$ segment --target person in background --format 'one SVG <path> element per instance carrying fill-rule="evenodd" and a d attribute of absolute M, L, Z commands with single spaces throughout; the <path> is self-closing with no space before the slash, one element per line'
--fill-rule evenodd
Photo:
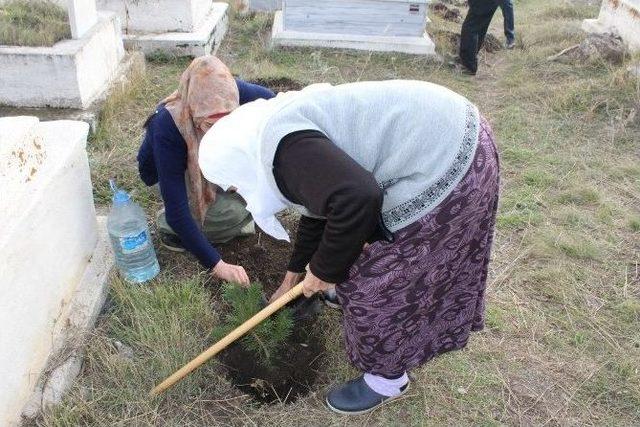
<path fill-rule="evenodd" d="M 241 284 L 249 284 L 249 279 L 243 267 L 226 263 L 212 243 L 223 243 L 235 237 L 254 233 L 254 223 L 243 199 L 235 192 L 224 192 L 207 183 L 203 178 L 198 165 L 198 148 L 203 135 L 218 120 L 242 104 L 261 98 L 270 98 L 276 95 L 269 89 L 233 78 L 228 68 L 214 55 L 195 58 L 182 75 L 178 90 L 162 101 L 144 125 L 146 132 L 137 156 L 140 177 L 147 186 L 158 184 L 165 208 L 157 215 L 157 226 L 162 245 L 171 250 L 178 251 L 189 250 L 216 278 Z"/>
<path fill-rule="evenodd" d="M 274 237 L 287 240 L 289 236 L 274 214 L 291 206 L 302 213 L 289 269 L 276 295 L 280 295 L 302 280 L 305 297 L 334 287 L 343 313 L 344 336 L 349 360 L 362 372 L 355 379 L 335 386 L 325 398 L 330 410 L 346 414 L 362 414 L 402 395 L 409 387 L 408 372 L 442 353 L 465 347 L 472 332 L 484 328 L 485 289 L 498 201 L 499 179 L 498 155 L 490 125 L 467 99 L 447 88 L 426 82 L 397 80 L 346 84 L 337 86 L 313 85 L 298 92 L 281 93 L 271 100 L 261 100 L 242 106 L 216 123 L 201 141 L 199 160 L 204 177 L 224 188 L 235 187 L 245 200 L 259 228 Z"/>
<path fill-rule="evenodd" d="M 462 25 L 458 62 L 462 66 L 462 70 L 465 74 L 476 75 L 478 67 L 477 55 L 482 46 L 492 18 L 497 8 L 502 4 L 503 0 L 468 0 L 469 9 Z"/>
<path fill-rule="evenodd" d="M 504 24 L 504 32 L 506 39 L 505 47 L 508 49 L 513 49 L 515 46 L 515 28 L 514 7 L 513 0 L 501 0 L 500 7 L 502 12 Z"/>

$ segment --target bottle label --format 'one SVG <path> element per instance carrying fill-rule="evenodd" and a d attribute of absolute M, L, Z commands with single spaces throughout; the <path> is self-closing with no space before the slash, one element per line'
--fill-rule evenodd
<path fill-rule="evenodd" d="M 120 238 L 120 245 L 124 254 L 128 254 L 137 252 L 142 250 L 146 248 L 148 244 L 148 238 L 146 230 L 136 235 L 123 237 Z"/>

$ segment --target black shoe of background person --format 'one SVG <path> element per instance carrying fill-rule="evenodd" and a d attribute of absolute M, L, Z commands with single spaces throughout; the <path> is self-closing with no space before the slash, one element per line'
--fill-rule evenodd
<path fill-rule="evenodd" d="M 461 62 L 459 58 L 457 58 L 453 61 L 449 62 L 449 65 L 453 67 L 455 71 L 464 75 L 475 76 L 476 72 L 470 69 Z"/>

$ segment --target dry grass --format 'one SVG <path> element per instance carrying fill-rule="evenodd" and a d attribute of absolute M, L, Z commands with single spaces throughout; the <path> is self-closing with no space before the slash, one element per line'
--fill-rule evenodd
<path fill-rule="evenodd" d="M 640 110 L 640 82 L 625 75 L 624 69 L 601 64 L 566 65 L 546 62 L 545 57 L 581 40 L 580 19 L 597 14 L 597 8 L 552 0 L 523 0 L 517 3 L 519 49 L 483 56 L 480 75 L 474 79 L 452 73 L 447 67 L 411 56 L 307 49 L 267 51 L 270 16 L 235 17 L 220 55 L 242 78 L 270 80 L 286 77 L 302 83 L 325 81 L 336 83 L 369 79 L 416 78 L 443 84 L 471 98 L 491 122 L 498 137 L 502 163 L 502 195 L 488 294 L 487 329 L 472 338 L 466 350 L 442 356 L 411 373 L 415 379 L 411 393 L 400 401 L 364 417 L 346 418 L 330 414 L 322 405 L 323 389 L 356 373 L 347 363 L 341 343 L 340 316 L 334 312 L 325 312 L 318 327 L 326 331 L 327 352 L 315 393 L 291 405 L 256 406 L 231 388 L 215 361 L 160 399 L 150 400 L 145 396 L 150 386 L 210 343 L 208 332 L 217 321 L 219 292 L 195 273 L 200 270 L 191 258 L 160 252 L 163 269 L 160 279 L 148 287 L 127 287 L 114 280 L 111 302 L 90 345 L 83 374 L 63 405 L 37 422 L 44 426 L 107 425 L 173 425 L 187 426 L 240 425 L 640 425 Z M 106 177 L 115 172 L 128 187 L 134 187 L 151 215 L 159 200 L 136 180 L 135 151 L 142 133 L 140 126 L 159 98 L 173 90 L 185 61 L 166 60 L 149 64 L 148 75 L 131 92 L 115 97 L 106 112 L 101 131 L 89 146 L 97 201 L 106 203 Z M 116 339 L 134 348 L 134 360 L 121 359 L 113 345 Z M 434 19 L 434 29 L 455 31 L 458 26 Z M 501 35 L 501 19 L 492 24 L 493 34 Z M 212 293 L 213 307 L 206 303 Z"/>
<path fill-rule="evenodd" d="M 37 0 L 33 1 L 19 0 L 10 0 L 0 6 L 0 45 L 23 46 L 51 46 L 61 40 L 70 38 L 71 36 L 67 13 L 63 8 L 48 0 Z"/>

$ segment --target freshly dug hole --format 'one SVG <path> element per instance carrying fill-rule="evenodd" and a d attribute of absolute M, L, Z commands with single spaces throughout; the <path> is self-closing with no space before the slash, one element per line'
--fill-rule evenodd
<path fill-rule="evenodd" d="M 227 376 L 232 384 L 261 403 L 290 403 L 303 396 L 308 394 L 316 380 L 322 363 L 322 356 L 324 352 L 324 345 L 319 336 L 319 331 L 313 327 L 313 319 L 296 325 L 291 335 L 284 345 L 284 351 L 275 358 L 274 362 L 268 366 L 264 366 L 256 360 L 256 354 L 247 350 L 239 343 L 235 343 L 221 354 L 220 361 L 227 369 Z"/>
<path fill-rule="evenodd" d="M 308 394 L 316 379 L 324 348 L 314 325 L 316 315 L 320 312 L 322 305 L 317 297 L 307 299 L 301 297 L 267 319 L 223 352 L 219 359 L 227 369 L 227 376 L 233 385 L 263 403 L 293 402 L 299 397 Z M 213 333 L 218 340 L 259 311 L 263 304 L 261 300 L 262 287 L 258 284 L 254 284 L 248 289 L 242 289 L 232 285 L 224 285 L 224 300 L 229 306 L 226 311 L 223 324 Z"/>

